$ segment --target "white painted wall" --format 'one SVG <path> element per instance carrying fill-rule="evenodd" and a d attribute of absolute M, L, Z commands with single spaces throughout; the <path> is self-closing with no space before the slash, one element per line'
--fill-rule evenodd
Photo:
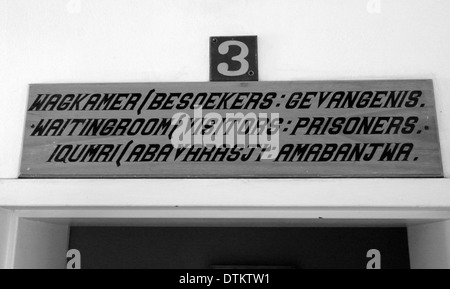
<path fill-rule="evenodd" d="M 450 221 L 442 222 L 410 227 L 408 229 L 409 243 L 411 264 L 411 268 L 416 269 L 450 269 Z"/>
<path fill-rule="evenodd" d="M 432 0 L 181 0 L 0 0 L 0 140 L 0 178 L 16 178 L 18 174 L 27 95 L 27 85 L 31 83 L 94 82 L 208 81 L 208 37 L 214 35 L 255 34 L 259 36 L 261 80 L 350 79 L 405 78 L 431 78 L 435 80 L 446 175 L 450 176 L 450 39 L 447 32 L 450 25 L 450 1 Z M 381 11 L 367 9 L 369 3 L 381 3 Z"/>
<path fill-rule="evenodd" d="M 65 224 L 54 224 L 50 222 L 43 222 L 28 220 L 17 215 L 15 211 L 0 208 L 0 269 L 64 269 L 66 266 L 66 254 L 68 249 L 69 237 L 69 225 Z"/>
<path fill-rule="evenodd" d="M 13 269 L 66 269 L 66 254 L 68 250 L 69 234 L 69 227 L 65 225 L 58 225 L 23 219 L 20 219 L 18 224 L 17 239 Z"/>

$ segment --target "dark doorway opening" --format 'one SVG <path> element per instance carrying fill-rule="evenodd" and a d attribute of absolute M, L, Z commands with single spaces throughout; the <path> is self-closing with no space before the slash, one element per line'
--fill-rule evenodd
<path fill-rule="evenodd" d="M 83 269 L 210 269 L 214 266 L 281 266 L 302 269 L 365 269 L 370 260 L 367 256 L 367 252 L 372 249 L 380 250 L 382 269 L 410 269 L 407 233 L 406 228 L 202 228 L 168 228 L 106 227 L 72 227 L 70 239 L 70 248 L 81 251 Z"/>

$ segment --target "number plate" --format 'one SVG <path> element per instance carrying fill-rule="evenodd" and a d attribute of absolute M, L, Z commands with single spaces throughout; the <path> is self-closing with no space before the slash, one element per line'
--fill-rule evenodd
<path fill-rule="evenodd" d="M 210 81 L 259 81 L 258 64 L 257 41 L 257 36 L 241 36 L 239 37 L 211 37 L 210 44 Z"/>

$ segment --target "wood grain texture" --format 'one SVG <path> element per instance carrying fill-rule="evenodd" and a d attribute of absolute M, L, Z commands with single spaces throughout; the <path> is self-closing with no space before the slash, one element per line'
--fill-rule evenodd
<path fill-rule="evenodd" d="M 21 178 L 306 178 L 421 177 L 443 177 L 433 84 L 431 80 L 401 80 L 395 81 L 260 82 L 240 83 L 150 83 L 128 84 L 49 84 L 31 85 L 25 133 L 21 172 Z M 42 121 L 60 119 L 66 121 L 76 119 L 170 119 L 176 112 L 184 112 L 193 116 L 192 109 L 147 109 L 158 93 L 181 94 L 191 93 L 195 96 L 204 93 L 208 96 L 212 93 L 274 94 L 270 104 L 262 98 L 256 108 L 251 107 L 235 109 L 204 109 L 204 113 L 215 112 L 223 116 L 227 113 L 277 113 L 283 120 L 280 129 L 280 146 L 293 145 L 320 145 L 333 144 L 340 147 L 344 144 L 355 145 L 374 144 L 394 145 L 413 144 L 412 152 L 389 161 L 380 161 L 383 147 L 371 159 L 357 161 L 348 155 L 346 161 L 321 159 L 310 153 L 307 161 L 262 160 L 211 162 L 175 161 L 173 155 L 165 162 L 127 162 L 128 154 L 138 145 L 158 144 L 167 146 L 170 142 L 168 135 L 100 136 L 79 135 L 79 131 L 68 135 L 74 124 L 68 124 L 64 130 L 61 126 L 62 135 L 32 136 Z M 38 97 L 57 95 L 64 96 L 85 94 L 91 96 L 97 94 L 124 94 L 122 110 L 81 110 L 85 102 L 78 108 L 58 111 L 49 106 L 45 109 L 31 109 Z M 344 133 L 332 134 L 324 122 L 318 131 L 307 134 L 308 127 L 295 130 L 300 118 L 313 120 L 317 118 L 330 119 L 342 118 L 347 121 L 351 119 L 381 120 L 383 133 Z M 107 145 L 114 145 L 119 151 L 112 162 L 49 162 L 56 149 L 68 145 Z M 380 98 L 364 108 L 353 106 L 349 108 L 345 105 L 334 109 L 336 103 L 327 107 L 326 93 L 347 92 L 380 92 Z M 410 107 L 403 105 L 399 107 L 384 106 L 390 91 L 420 92 L 416 103 L 406 97 L 406 102 L 410 101 Z M 385 132 L 390 123 L 415 117 L 417 121 L 410 128 L 412 132 L 404 133 L 393 128 Z M 309 91 L 312 96 L 309 101 L 297 102 L 290 98 L 296 93 L 304 97 Z M 116 160 L 130 141 L 133 141 L 122 159 L 121 165 L 117 166 Z M 136 95 L 136 105 L 129 101 L 129 107 L 124 107 L 132 95 Z M 243 96 L 243 103 L 248 105 L 248 97 Z M 174 105 L 181 103 L 179 98 L 174 98 Z M 296 108 L 286 108 L 296 103 Z M 136 113 L 141 106 L 141 114 Z M 403 122 L 401 129 L 406 127 Z"/>

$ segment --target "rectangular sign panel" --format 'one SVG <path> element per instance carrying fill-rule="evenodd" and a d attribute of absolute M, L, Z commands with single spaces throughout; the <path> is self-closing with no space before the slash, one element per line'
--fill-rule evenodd
<path fill-rule="evenodd" d="M 21 174 L 23 178 L 198 178 L 257 178 L 376 177 L 443 177 L 433 86 L 432 80 L 402 80 L 398 81 L 275 82 L 176 83 L 31 85 L 27 113 Z"/>

